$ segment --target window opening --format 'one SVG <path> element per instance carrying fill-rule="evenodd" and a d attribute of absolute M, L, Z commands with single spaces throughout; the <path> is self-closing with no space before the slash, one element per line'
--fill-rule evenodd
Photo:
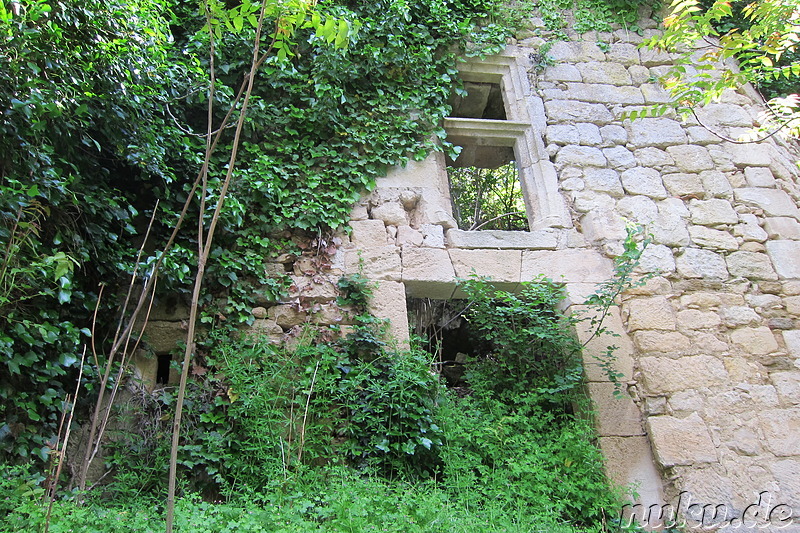
<path fill-rule="evenodd" d="M 507 117 L 500 84 L 469 81 L 465 81 L 462 89 L 454 93 L 451 99 L 451 117 L 499 120 L 506 120 Z"/>
<path fill-rule="evenodd" d="M 448 172 L 454 216 L 461 230 L 500 230 L 525 231 L 529 229 L 516 161 L 508 161 L 494 168 L 474 166 L 461 167 L 449 166 Z"/>
<path fill-rule="evenodd" d="M 170 354 L 158 354 L 157 359 L 156 384 L 168 384 L 169 380 L 169 375 L 171 363 L 172 358 Z"/>

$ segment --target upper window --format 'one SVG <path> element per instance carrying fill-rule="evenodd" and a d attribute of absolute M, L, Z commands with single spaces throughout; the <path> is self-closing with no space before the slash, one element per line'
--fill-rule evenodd
<path fill-rule="evenodd" d="M 571 227 L 571 220 L 559 192 L 554 168 L 548 159 L 536 157 L 545 150 L 540 134 L 535 131 L 528 112 L 531 95 L 525 67 L 520 67 L 514 54 L 505 54 L 482 59 L 472 58 L 458 67 L 464 88 L 451 98 L 452 114 L 444 123 L 448 142 L 461 149 L 455 160 L 448 158 L 447 165 L 453 211 L 461 230 L 534 230 L 549 227 Z"/>

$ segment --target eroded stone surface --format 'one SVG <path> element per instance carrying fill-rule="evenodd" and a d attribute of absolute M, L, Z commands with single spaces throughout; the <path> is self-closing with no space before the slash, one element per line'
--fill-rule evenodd
<path fill-rule="evenodd" d="M 711 463 L 717 461 L 716 449 L 707 426 L 696 412 L 683 419 L 670 416 L 649 417 L 648 422 L 648 429 L 653 438 L 655 456 L 658 462 L 664 467 L 670 467 L 678 465 L 686 465 L 694 463 Z"/>

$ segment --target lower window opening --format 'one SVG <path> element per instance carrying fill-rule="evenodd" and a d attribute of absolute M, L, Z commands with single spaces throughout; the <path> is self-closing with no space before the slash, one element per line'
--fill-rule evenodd
<path fill-rule="evenodd" d="M 170 354 L 158 354 L 157 359 L 156 384 L 161 384 L 166 385 L 169 381 L 169 376 L 171 363 L 172 359 Z"/>

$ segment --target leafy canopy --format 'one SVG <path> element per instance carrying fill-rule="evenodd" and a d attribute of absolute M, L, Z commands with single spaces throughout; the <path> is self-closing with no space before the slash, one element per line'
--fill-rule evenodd
<path fill-rule="evenodd" d="M 673 98 L 673 103 L 655 108 L 655 113 L 662 114 L 671 108 L 685 114 L 695 108 L 718 100 L 726 90 L 735 90 L 750 82 L 758 86 L 775 86 L 775 80 L 790 80 L 790 90 L 795 91 L 800 72 L 800 56 L 795 55 L 800 37 L 800 3 L 796 0 L 756 0 L 739 8 L 728 0 L 715 0 L 704 8 L 700 0 L 675 0 L 671 5 L 671 14 L 664 19 L 664 34 L 645 41 L 647 47 L 677 54 L 674 66 L 660 79 Z M 771 110 L 762 120 L 762 131 L 773 131 L 778 127 L 791 136 L 800 136 L 800 98 L 795 94 L 775 94 L 768 103 Z M 735 61 L 739 67 L 732 66 Z"/>

